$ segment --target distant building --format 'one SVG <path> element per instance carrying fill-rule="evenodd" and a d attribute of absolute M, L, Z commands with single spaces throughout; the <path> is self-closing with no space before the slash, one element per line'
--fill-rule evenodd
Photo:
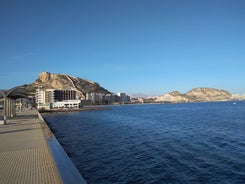
<path fill-rule="evenodd" d="M 120 102 L 124 103 L 128 103 L 130 101 L 130 97 L 125 94 L 127 93 L 123 93 L 119 92 L 118 94 L 120 101 Z"/>
<path fill-rule="evenodd" d="M 119 101 L 119 99 L 118 95 L 114 94 L 106 94 L 105 98 L 105 102 L 108 104 L 112 104 Z"/>
<path fill-rule="evenodd" d="M 86 100 L 85 98 L 86 104 L 95 104 L 93 105 L 105 104 L 122 103 L 126 103 L 130 102 L 130 97 L 125 94 L 127 93 L 118 93 L 118 95 L 114 94 L 109 94 L 93 93 L 86 93 Z"/>
<path fill-rule="evenodd" d="M 41 87 L 36 90 L 36 99 L 37 109 L 44 109 L 48 110 L 58 108 L 79 108 L 81 103 L 81 101 L 77 99 L 76 91 L 72 90 L 67 90 L 45 89 Z"/>
<path fill-rule="evenodd" d="M 100 104 L 104 104 L 105 100 L 105 94 L 97 93 L 86 93 L 86 98 L 85 100 L 89 102 L 91 103 L 89 104 L 94 104 L 98 105 Z"/>

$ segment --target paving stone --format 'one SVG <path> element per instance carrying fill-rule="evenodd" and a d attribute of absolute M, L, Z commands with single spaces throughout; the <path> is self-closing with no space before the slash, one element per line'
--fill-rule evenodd
<path fill-rule="evenodd" d="M 37 111 L 33 110 L 21 112 L 14 118 L 7 121 L 7 125 L 0 125 L 0 183 L 3 184 L 40 184 L 50 184 L 48 183 L 57 184 L 62 183 L 62 181 L 56 165 L 53 158 L 45 138 L 43 132 L 41 124 L 39 122 Z"/>

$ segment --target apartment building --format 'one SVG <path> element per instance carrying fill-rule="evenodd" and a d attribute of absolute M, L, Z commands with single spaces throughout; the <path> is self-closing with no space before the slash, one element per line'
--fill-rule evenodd
<path fill-rule="evenodd" d="M 115 94 L 108 94 L 92 93 L 86 93 L 86 101 L 88 101 L 92 104 L 105 104 L 122 103 L 128 103 L 130 101 L 130 97 L 124 93 L 118 93 L 117 95 Z"/>
<path fill-rule="evenodd" d="M 60 90 L 52 89 L 45 89 L 41 87 L 36 90 L 36 99 L 37 109 L 43 109 L 47 110 L 61 108 L 79 108 L 81 103 L 81 101 L 77 99 L 76 91 L 67 89 Z"/>
<path fill-rule="evenodd" d="M 118 93 L 119 99 L 119 101 L 123 103 L 125 103 L 129 102 L 128 95 L 127 97 L 126 93 L 122 93 L 120 92 Z"/>
<path fill-rule="evenodd" d="M 71 100 L 75 100 L 77 99 L 76 92 L 77 91 L 71 90 L 54 90 L 54 101 L 62 101 Z"/>
<path fill-rule="evenodd" d="M 45 98 L 45 89 L 41 87 L 37 89 L 36 92 L 35 99 L 36 97 L 36 103 L 38 104 L 45 103 L 46 99 Z"/>

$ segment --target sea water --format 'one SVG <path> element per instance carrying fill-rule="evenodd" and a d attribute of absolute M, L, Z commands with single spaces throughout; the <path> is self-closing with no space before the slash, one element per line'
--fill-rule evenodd
<path fill-rule="evenodd" d="M 45 118 L 56 137 L 87 182 L 99 184 L 104 183 L 213 183 L 245 183 L 245 101 L 239 101 L 235 103 L 230 102 L 170 104 L 136 105 L 111 106 L 111 110 L 97 111 L 87 111 L 43 114 Z"/>

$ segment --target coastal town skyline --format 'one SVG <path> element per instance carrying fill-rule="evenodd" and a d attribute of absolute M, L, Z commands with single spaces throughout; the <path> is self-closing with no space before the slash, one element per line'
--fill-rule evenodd
<path fill-rule="evenodd" d="M 0 53 L 1 70 L 0 77 L 0 89 L 9 89 L 13 87 L 34 82 L 40 72 L 45 71 L 56 73 L 65 73 L 97 82 L 102 86 L 111 91 L 116 92 L 122 91 L 128 94 L 161 95 L 175 90 L 185 93 L 189 90 L 196 87 L 210 87 L 227 90 L 232 93 L 245 94 L 245 61 L 245 36 L 245 11 L 245 2 L 241 0 L 225 0 L 221 2 L 217 0 L 199 1 L 190 0 L 184 1 L 177 0 L 153 1 L 80 1 L 67 2 L 32 1 L 22 1 L 0 2 L 0 21 L 1 25 L 0 34 Z"/>

